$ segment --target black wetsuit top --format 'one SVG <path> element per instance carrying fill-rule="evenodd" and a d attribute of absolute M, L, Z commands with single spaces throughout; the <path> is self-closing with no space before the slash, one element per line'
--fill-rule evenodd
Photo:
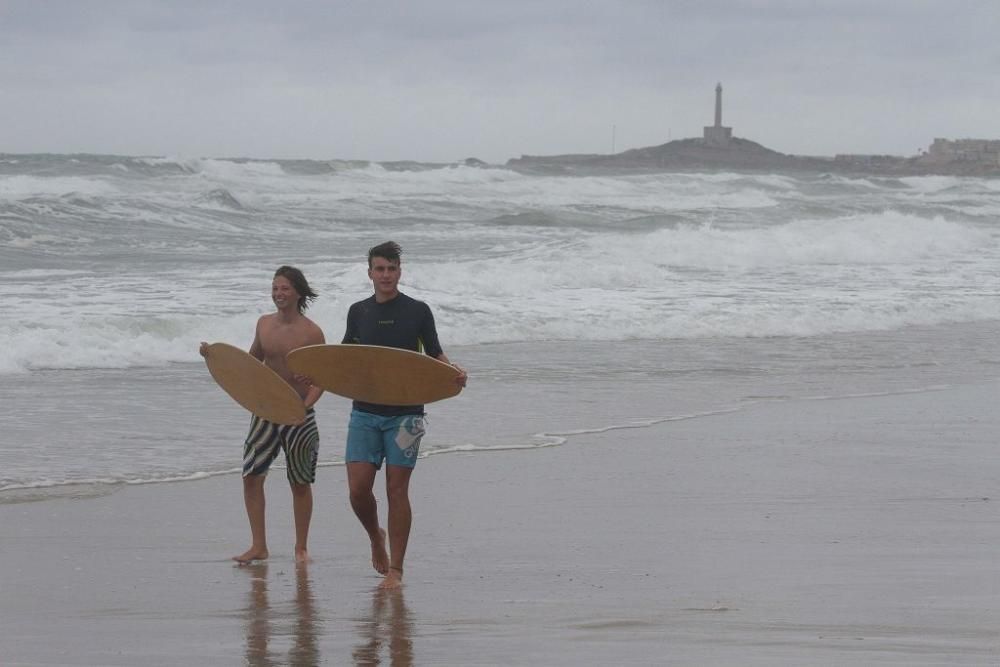
<path fill-rule="evenodd" d="M 439 342 L 432 312 L 427 304 L 400 293 L 396 297 L 386 303 L 378 303 L 374 295 L 351 306 L 348 312 L 346 329 L 342 344 L 378 345 L 406 349 L 424 353 L 435 358 L 443 352 Z M 353 401 L 354 409 L 378 415 L 389 416 L 424 413 L 424 405 L 406 406 L 392 406 Z"/>

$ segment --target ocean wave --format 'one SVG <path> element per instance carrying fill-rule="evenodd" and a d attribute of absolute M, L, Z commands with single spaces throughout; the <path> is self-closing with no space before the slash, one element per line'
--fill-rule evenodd
<path fill-rule="evenodd" d="M 241 473 L 240 467 L 209 472 L 203 471 L 153 477 L 89 478 L 57 480 L 46 479 L 0 484 L 0 505 L 63 499 L 93 498 L 108 495 L 128 486 L 200 481 L 214 477 Z"/>
<path fill-rule="evenodd" d="M 644 174 L 624 176 L 533 176 L 493 167 L 327 162 L 81 156 L 77 159 L 32 157 L 0 178 L 17 199 L 0 200 L 0 296 L 6 307 L 0 326 L 0 374 L 51 368 L 124 368 L 196 361 L 200 340 L 249 344 L 256 317 L 267 310 L 270 274 L 280 263 L 300 265 L 323 296 L 309 312 L 334 340 L 350 303 L 371 293 L 363 263 L 365 250 L 379 240 L 394 238 L 406 247 L 403 290 L 433 305 L 443 340 L 452 345 L 503 342 L 807 335 L 996 319 L 1000 234 L 990 213 L 998 207 L 993 181 L 958 178 L 881 179 L 760 174 Z"/>
<path fill-rule="evenodd" d="M 932 175 L 928 176 L 920 176 L 900 177 L 900 181 L 905 184 L 911 189 L 926 193 L 937 192 L 948 190 L 953 190 L 962 187 L 968 180 L 955 176 L 941 176 Z"/>
<path fill-rule="evenodd" d="M 556 291 L 547 296 L 519 294 L 480 295 L 473 303 L 461 296 L 419 294 L 433 305 L 442 342 L 447 346 L 558 340 L 590 341 L 695 339 L 702 338 L 752 338 L 782 336 L 817 336 L 836 333 L 884 331 L 916 326 L 1000 320 L 1000 305 L 991 294 L 956 293 L 930 298 L 912 298 L 891 289 L 850 296 L 808 290 L 794 296 L 771 297 L 752 294 L 767 289 L 762 285 L 748 285 L 741 295 L 727 289 L 727 294 L 698 293 L 705 285 L 670 296 L 642 297 L 640 288 L 630 295 L 619 289 Z M 9 325 L 0 326 L 0 374 L 17 374 L 40 370 L 154 367 L 177 363 L 201 363 L 197 351 L 200 340 L 228 342 L 246 348 L 252 336 L 256 313 L 200 322 L 182 316 L 143 323 L 137 319 L 133 327 L 111 327 L 95 318 L 75 318 L 72 323 L 35 327 L 12 331 Z M 323 328 L 329 340 L 337 340 L 343 325 L 347 301 L 311 314 Z"/>
<path fill-rule="evenodd" d="M 216 188 L 197 197 L 195 200 L 196 205 L 204 205 L 221 208 L 226 210 L 243 211 L 245 208 L 242 203 L 225 188 Z"/>
<path fill-rule="evenodd" d="M 106 196 L 118 193 L 119 189 L 104 179 L 75 176 L 49 176 L 15 175 L 13 176 L 0 176 L 0 200 L 17 200 L 47 196 L 64 197 L 83 197 Z"/>

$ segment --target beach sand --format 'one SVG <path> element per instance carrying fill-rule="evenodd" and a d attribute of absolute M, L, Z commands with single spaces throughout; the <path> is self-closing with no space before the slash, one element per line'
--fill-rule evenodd
<path fill-rule="evenodd" d="M 228 559 L 249 544 L 238 476 L 228 475 L 198 481 L 124 487 L 108 495 L 0 505 L 0 664 L 7 665 L 986 665 L 1000 664 L 1000 522 L 997 517 L 999 386 L 993 383 L 920 392 L 821 400 L 759 402 L 729 413 L 573 436 L 560 446 L 529 450 L 445 454 L 420 461 L 411 487 L 415 514 L 403 592 L 380 595 L 364 535 L 347 505 L 343 466 L 319 469 L 309 567 L 293 564 L 290 499 L 281 470 L 268 481 L 269 563 L 237 568 Z"/>

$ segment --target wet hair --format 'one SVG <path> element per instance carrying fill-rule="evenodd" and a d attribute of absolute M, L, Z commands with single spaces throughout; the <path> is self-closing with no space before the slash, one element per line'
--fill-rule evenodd
<path fill-rule="evenodd" d="M 398 266 L 401 262 L 401 258 L 402 250 L 399 244 L 393 241 L 387 241 L 369 249 L 368 254 L 368 265 L 371 269 L 373 258 L 380 257 L 394 263 L 395 262 Z"/>
<path fill-rule="evenodd" d="M 280 276 L 286 278 L 291 284 L 299 296 L 297 306 L 299 314 L 302 314 L 308 307 L 311 302 L 316 299 L 318 295 L 311 289 L 302 271 L 292 266 L 285 265 L 278 268 L 274 275 L 275 279 Z"/>

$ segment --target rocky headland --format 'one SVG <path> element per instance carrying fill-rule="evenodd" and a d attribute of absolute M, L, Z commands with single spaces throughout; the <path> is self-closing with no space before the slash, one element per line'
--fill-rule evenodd
<path fill-rule="evenodd" d="M 748 139 L 732 137 L 725 146 L 712 145 L 701 138 L 690 138 L 672 141 L 658 146 L 633 149 L 613 154 L 573 154 L 542 156 L 525 155 L 507 161 L 505 166 L 514 170 L 533 173 L 587 174 L 632 172 L 695 171 L 716 170 L 787 172 L 811 171 L 893 176 L 943 174 L 974 176 L 1000 176 L 1000 166 L 966 161 L 944 161 L 931 159 L 927 154 L 911 157 L 884 155 L 848 155 L 828 157 L 789 155 L 773 150 Z"/>

